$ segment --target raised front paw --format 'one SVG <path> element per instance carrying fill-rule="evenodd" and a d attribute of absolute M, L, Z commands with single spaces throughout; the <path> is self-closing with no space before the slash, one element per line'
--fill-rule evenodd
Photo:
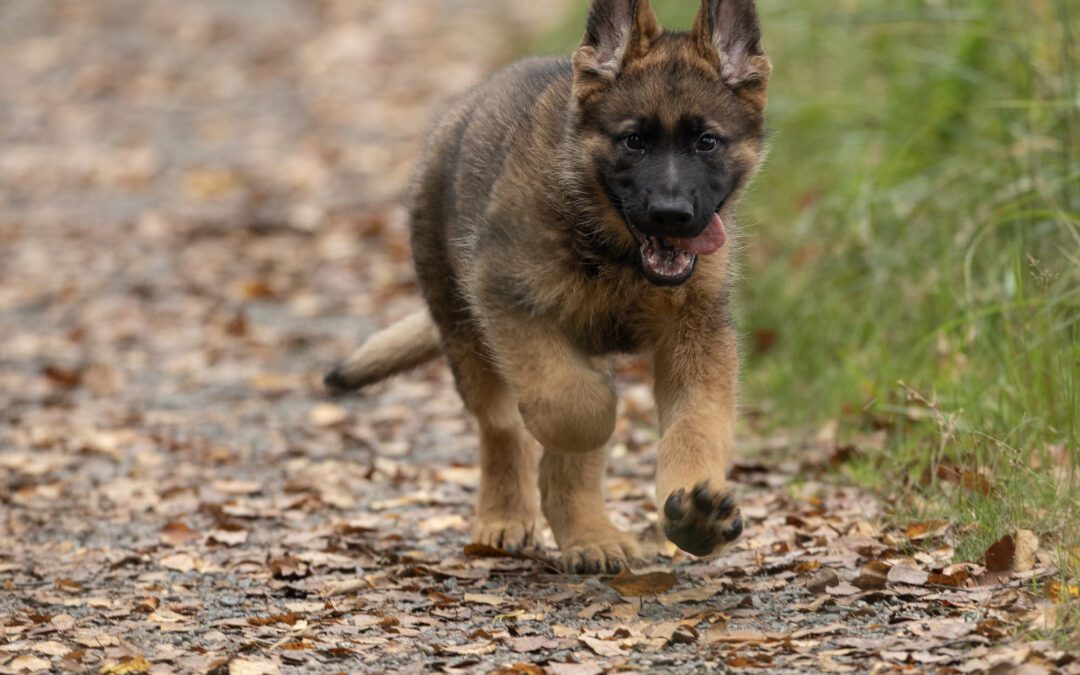
<path fill-rule="evenodd" d="M 688 494 L 686 489 L 682 488 L 670 494 L 664 505 L 665 535 L 682 550 L 697 556 L 707 556 L 717 552 L 724 546 L 737 539 L 743 530 L 743 521 L 730 489 L 715 490 L 706 482 L 697 484 Z"/>

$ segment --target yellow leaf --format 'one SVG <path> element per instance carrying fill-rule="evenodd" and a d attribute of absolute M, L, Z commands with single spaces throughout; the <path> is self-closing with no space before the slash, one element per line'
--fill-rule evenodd
<path fill-rule="evenodd" d="M 141 654 L 137 656 L 131 657 L 114 664 L 109 664 L 101 667 L 100 672 L 104 675 L 126 675 L 132 673 L 144 673 L 149 671 L 152 666 Z"/>

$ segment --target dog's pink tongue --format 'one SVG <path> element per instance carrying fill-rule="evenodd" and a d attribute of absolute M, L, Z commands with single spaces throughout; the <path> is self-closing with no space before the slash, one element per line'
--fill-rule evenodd
<path fill-rule="evenodd" d="M 714 214 L 708 226 L 697 237 L 687 238 L 672 238 L 666 239 L 670 244 L 681 251 L 698 255 L 708 255 L 714 253 L 724 246 L 726 239 L 726 230 L 723 222 L 718 213 Z"/>

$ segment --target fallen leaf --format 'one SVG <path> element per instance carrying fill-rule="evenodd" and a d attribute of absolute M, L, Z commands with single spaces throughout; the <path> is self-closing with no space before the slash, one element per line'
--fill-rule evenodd
<path fill-rule="evenodd" d="M 31 655 L 19 656 L 6 664 L 5 671 L 13 673 L 17 673 L 25 671 L 30 672 L 38 672 L 50 669 L 52 665 L 50 661 Z"/>
<path fill-rule="evenodd" d="M 286 614 L 273 615 L 268 617 L 251 617 L 247 619 L 247 623 L 254 626 L 264 626 L 280 624 L 294 625 L 300 618 L 297 613 L 291 612 Z"/>
<path fill-rule="evenodd" d="M 189 554 L 185 553 L 177 553 L 160 559 L 160 565 L 164 568 L 184 573 L 192 571 L 196 568 L 197 564 L 195 558 Z"/>
<path fill-rule="evenodd" d="M 116 636 L 97 630 L 84 629 L 75 631 L 71 639 L 80 644 L 86 647 L 103 649 L 107 647 L 118 646 L 119 640 Z"/>
<path fill-rule="evenodd" d="M 218 528 L 210 531 L 209 536 L 209 542 L 227 546 L 237 546 L 245 544 L 249 537 L 249 532 L 242 528 L 232 528 L 226 529 L 222 528 Z"/>
<path fill-rule="evenodd" d="M 576 663 L 550 662 L 546 665 L 552 675 L 598 675 L 604 672 L 605 668 L 594 662 Z"/>
<path fill-rule="evenodd" d="M 831 569 L 822 569 L 810 577 L 806 582 L 806 588 L 811 592 L 817 594 L 825 592 L 827 588 L 839 584 L 839 578 L 836 572 Z"/>
<path fill-rule="evenodd" d="M 1008 571 L 1012 568 L 1015 556 L 1015 544 L 1012 535 L 1006 535 L 1000 539 L 989 547 L 985 555 L 985 566 L 988 572 L 1004 572 Z"/>
<path fill-rule="evenodd" d="M 638 597 L 656 595 L 664 593 L 674 587 L 677 582 L 675 575 L 665 572 L 655 572 L 639 575 L 625 570 L 621 573 L 606 583 L 624 597 Z"/>
<path fill-rule="evenodd" d="M 855 578 L 851 583 L 858 588 L 864 590 L 877 590 L 885 587 L 892 566 L 883 561 L 875 560 L 871 560 L 863 566 L 858 577 Z"/>
<path fill-rule="evenodd" d="M 476 543 L 470 543 L 464 547 L 463 553 L 468 557 L 481 557 L 479 558 L 492 557 L 496 558 L 505 557 L 515 557 L 512 553 L 489 545 Z"/>
<path fill-rule="evenodd" d="M 858 594 L 861 590 L 848 582 L 840 582 L 839 584 L 825 588 L 827 594 L 835 596 L 849 596 Z"/>
<path fill-rule="evenodd" d="M 203 539 L 202 535 L 198 532 L 182 522 L 176 521 L 167 524 L 161 529 L 159 537 L 164 544 L 171 546 L 179 546 Z"/>
<path fill-rule="evenodd" d="M 948 523 L 940 520 L 933 520 L 924 522 L 915 523 L 908 526 L 905 531 L 906 536 L 913 541 L 942 535 L 948 527 Z"/>
<path fill-rule="evenodd" d="M 960 568 L 950 574 L 938 573 L 931 573 L 928 578 L 928 583 L 934 585 L 953 587 L 960 587 L 970 578 L 970 574 L 966 569 Z"/>
<path fill-rule="evenodd" d="M 138 655 L 122 659 L 116 663 L 104 666 L 100 670 L 101 675 L 128 675 L 132 673 L 146 673 L 151 670 L 152 664 L 142 655 Z"/>
<path fill-rule="evenodd" d="M 520 653 L 527 653 L 558 648 L 559 642 L 548 638 L 544 636 L 528 636 L 524 637 L 509 638 L 507 641 L 508 646 L 514 651 Z"/>
<path fill-rule="evenodd" d="M 71 648 L 57 641 L 46 641 L 34 645 L 33 648 L 35 652 L 51 656 L 63 656 L 70 652 Z"/>
<path fill-rule="evenodd" d="M 457 655 L 480 655 L 492 653 L 497 650 L 496 644 L 492 642 L 475 642 L 462 645 L 442 645 L 435 647 L 439 651 L 445 653 Z"/>
<path fill-rule="evenodd" d="M 216 491 L 226 494 L 244 496 L 258 494 L 264 489 L 263 483 L 256 481 L 224 480 L 218 480 L 211 483 L 211 487 Z"/>
<path fill-rule="evenodd" d="M 148 615 L 147 619 L 156 623 L 163 624 L 172 624 L 185 622 L 187 618 L 179 613 L 164 609 L 160 609 Z"/>
<path fill-rule="evenodd" d="M 1040 544 L 1038 536 L 1030 530 L 1021 529 L 1016 532 L 1014 555 L 1012 570 L 1018 572 L 1023 572 L 1031 570 L 1034 566 L 1036 561 L 1036 555 Z"/>
<path fill-rule="evenodd" d="M 242 658 L 235 658 L 228 663 L 228 671 L 229 675 L 278 675 L 280 671 L 279 667 L 274 662 L 267 660 L 261 660 Z"/>
<path fill-rule="evenodd" d="M 578 640 L 589 648 L 598 655 L 610 657 L 617 656 L 622 656 L 624 653 L 617 643 L 612 641 L 603 640 L 588 636 L 579 636 Z"/>
<path fill-rule="evenodd" d="M 666 593 L 657 597 L 656 600 L 661 604 L 665 606 L 687 602 L 702 602 L 707 600 L 722 592 L 725 588 L 721 585 L 692 588 Z"/>
<path fill-rule="evenodd" d="M 422 534 L 429 535 L 449 530 L 463 530 L 467 529 L 468 525 L 467 521 L 460 514 L 447 514 L 426 519 L 417 524 L 417 528 Z"/>
<path fill-rule="evenodd" d="M 784 636 L 777 634 L 768 634 L 760 631 L 750 630 L 740 630 L 732 631 L 728 630 L 726 626 L 716 626 L 707 630 L 705 636 L 705 642 L 709 644 L 726 643 L 763 643 L 783 639 Z"/>
<path fill-rule="evenodd" d="M 493 606 L 500 606 L 506 602 L 506 598 L 490 594 L 470 593 L 464 593 L 464 601 L 468 603 L 483 604 Z"/>
<path fill-rule="evenodd" d="M 315 406 L 309 411 L 308 419 L 314 425 L 320 427 L 329 427 L 341 424 L 347 421 L 349 417 L 348 411 L 341 406 L 327 403 L 323 403 Z"/>
<path fill-rule="evenodd" d="M 534 664 L 518 662 L 509 666 L 493 671 L 493 675 L 544 675 L 544 669 Z"/>
<path fill-rule="evenodd" d="M 930 574 L 925 571 L 900 565 L 894 565 L 888 572 L 887 579 L 890 583 L 894 583 L 915 586 L 921 586 L 927 583 Z"/>
<path fill-rule="evenodd" d="M 274 578 L 289 580 L 294 580 L 306 577 L 310 574 L 310 570 L 307 564 L 300 560 L 290 555 L 285 555 L 281 557 L 270 560 L 270 569 Z"/>

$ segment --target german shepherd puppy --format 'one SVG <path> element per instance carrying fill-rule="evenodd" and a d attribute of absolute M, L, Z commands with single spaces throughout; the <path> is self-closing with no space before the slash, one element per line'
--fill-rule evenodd
<path fill-rule="evenodd" d="M 664 32 L 646 0 L 594 0 L 582 43 L 571 58 L 530 58 L 506 68 L 456 101 L 436 123 L 414 178 L 410 199 L 411 239 L 416 270 L 428 308 L 376 334 L 325 379 L 331 390 L 357 389 L 446 353 L 465 405 L 479 421 L 481 473 L 473 540 L 513 551 L 534 543 L 542 513 L 552 529 L 567 571 L 581 573 L 617 572 L 640 558 L 638 541 L 609 522 L 604 503 L 605 448 L 617 418 L 611 359 L 614 353 L 647 351 L 652 356 L 661 433 L 656 470 L 656 492 L 663 531 L 681 549 L 697 556 L 713 555 L 739 536 L 744 525 L 725 478 L 736 416 L 737 343 L 727 310 L 731 274 L 728 264 L 734 205 L 762 158 L 767 79 L 772 68 L 762 48 L 754 0 L 704 0 L 690 33 Z"/>

